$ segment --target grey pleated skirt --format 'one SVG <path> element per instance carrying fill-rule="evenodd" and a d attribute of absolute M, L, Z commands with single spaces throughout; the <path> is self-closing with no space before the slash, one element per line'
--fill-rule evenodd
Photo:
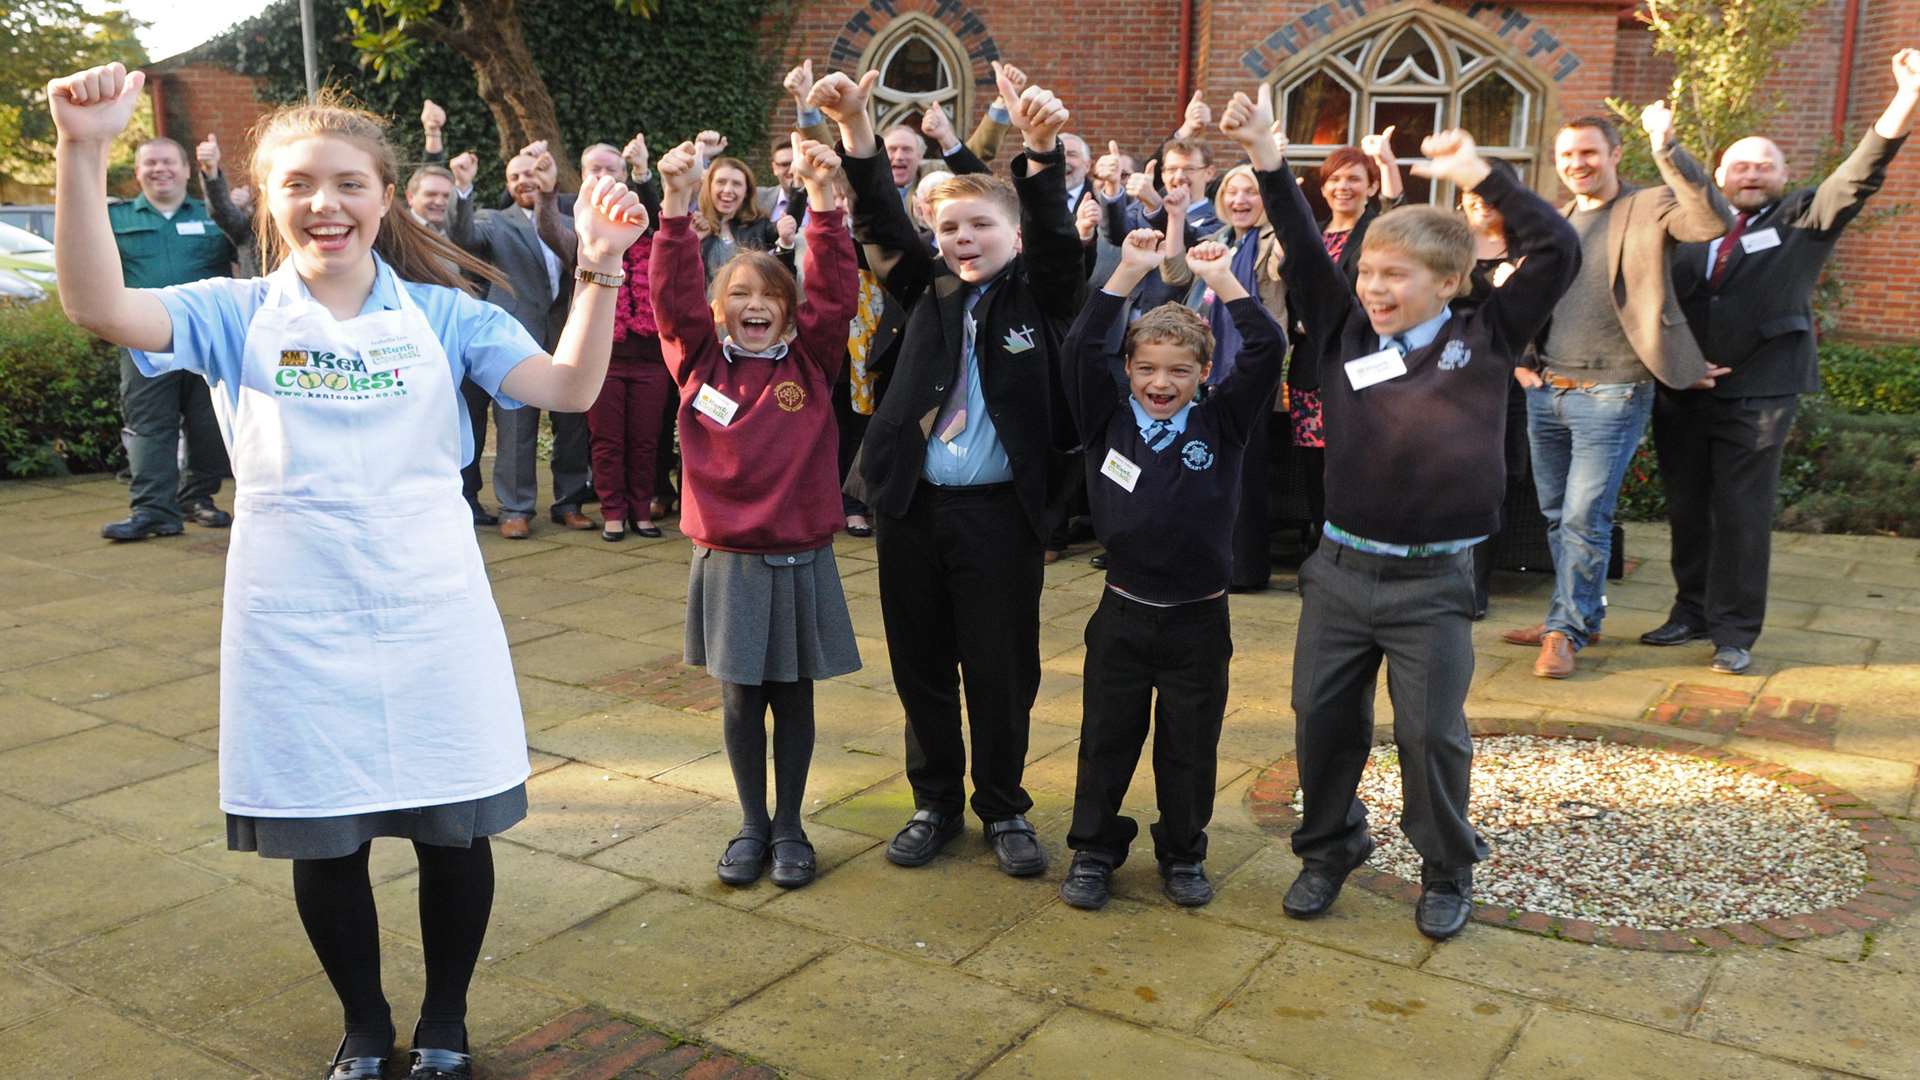
<path fill-rule="evenodd" d="M 475 838 L 499 834 L 526 817 L 528 807 L 525 783 L 484 798 L 453 803 L 331 817 L 281 818 L 226 814 L 229 851 L 254 851 L 266 858 L 325 859 L 348 856 L 375 837 L 398 837 L 436 846 L 467 848 Z"/>
<path fill-rule="evenodd" d="M 831 544 L 809 551 L 774 554 L 747 554 L 694 547 L 690 571 L 685 638 L 685 661 L 705 667 L 712 676 L 726 682 L 749 685 L 835 677 L 858 670 L 861 664 Z"/>

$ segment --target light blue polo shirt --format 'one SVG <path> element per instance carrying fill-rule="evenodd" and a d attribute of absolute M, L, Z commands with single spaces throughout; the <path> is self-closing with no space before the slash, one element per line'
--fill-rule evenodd
<path fill-rule="evenodd" d="M 377 277 L 360 315 L 400 309 L 397 288 L 405 288 L 447 354 L 462 435 L 463 465 L 473 458 L 472 425 L 458 388 L 461 378 L 470 378 L 506 408 L 519 408 L 524 404 L 500 393 L 501 380 L 523 360 L 544 352 L 517 320 L 499 307 L 451 287 L 399 280 L 387 264 L 376 256 Z M 253 318 L 266 301 L 270 286 L 268 278 L 214 278 L 150 291 L 161 300 L 173 323 L 171 352 L 130 351 L 135 364 L 148 376 L 176 370 L 199 374 L 237 408 L 246 333 Z M 303 281 L 298 288 L 303 298 L 311 298 Z"/>

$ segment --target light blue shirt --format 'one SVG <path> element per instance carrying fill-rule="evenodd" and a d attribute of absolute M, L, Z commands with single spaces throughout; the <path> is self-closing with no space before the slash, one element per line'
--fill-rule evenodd
<path fill-rule="evenodd" d="M 929 436 L 922 474 L 926 480 L 941 486 L 969 486 L 1009 482 L 1013 477 L 1010 462 L 988 411 L 975 346 L 976 323 L 970 309 L 965 313 L 966 329 L 962 332 L 966 386 L 966 428 L 950 442 L 940 439 L 937 432 Z M 984 290 L 974 293 L 976 299 Z"/>
<path fill-rule="evenodd" d="M 1436 339 L 1441 329 L 1451 317 L 1450 308 L 1443 306 L 1440 312 L 1432 318 L 1402 332 L 1397 336 L 1407 342 L 1407 354 L 1425 347 Z M 1394 346 L 1393 338 L 1397 335 L 1384 335 L 1379 338 L 1380 348 L 1385 349 Z"/>
<path fill-rule="evenodd" d="M 506 408 L 520 408 L 523 404 L 499 392 L 502 379 L 524 359 L 544 352 L 519 322 L 501 308 L 454 288 L 399 280 L 376 255 L 377 276 L 361 315 L 399 309 L 397 287 L 404 287 L 447 353 L 462 437 L 463 463 L 473 460 L 472 426 L 458 388 L 461 378 L 470 378 Z M 246 333 L 255 314 L 267 300 L 269 279 L 214 278 L 150 291 L 159 298 L 172 320 L 171 352 L 130 352 L 138 368 L 149 376 L 176 370 L 198 373 L 237 407 Z M 303 282 L 298 287 L 303 298 L 311 298 Z"/>
<path fill-rule="evenodd" d="M 1129 396 L 1128 400 L 1138 427 L 1144 439 L 1149 428 L 1157 422 L 1143 407 L 1136 398 Z M 1189 415 L 1196 403 L 1191 400 L 1166 421 L 1169 427 L 1177 437 L 1184 434 Z"/>

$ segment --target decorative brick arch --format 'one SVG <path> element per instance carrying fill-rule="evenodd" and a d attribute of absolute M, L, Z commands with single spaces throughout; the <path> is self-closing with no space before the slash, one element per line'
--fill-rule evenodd
<path fill-rule="evenodd" d="M 999 50 L 983 19 L 960 0 L 867 0 L 843 25 L 831 44 L 828 57 L 831 66 L 837 70 L 856 71 L 876 37 L 884 33 L 891 22 L 900 16 L 917 13 L 942 25 L 958 39 L 964 47 L 975 89 L 990 92 L 996 85 L 990 62 L 1000 58 Z"/>
<path fill-rule="evenodd" d="M 1288 73 L 1295 64 L 1308 61 L 1339 41 L 1368 32 L 1377 23 L 1393 18 L 1409 7 L 1419 7 L 1433 20 L 1451 24 L 1458 32 L 1475 34 L 1490 48 L 1497 48 L 1539 69 L 1551 84 L 1561 83 L 1583 63 L 1544 23 L 1503 3 L 1475 2 L 1463 14 L 1423 0 L 1337 0 L 1317 6 L 1274 30 L 1241 55 L 1241 64 L 1263 82 Z"/>

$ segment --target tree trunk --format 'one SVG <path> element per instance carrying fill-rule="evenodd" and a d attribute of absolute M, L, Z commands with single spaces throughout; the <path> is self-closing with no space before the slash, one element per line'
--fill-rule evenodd
<path fill-rule="evenodd" d="M 460 0 L 458 30 L 436 33 L 428 29 L 423 36 L 434 36 L 473 64 L 478 94 L 493 115 L 499 132 L 501 160 L 510 160 L 523 146 L 545 139 L 558 167 L 560 189 L 577 189 L 579 179 L 573 156 L 563 142 L 553 101 L 527 47 L 515 0 Z"/>

